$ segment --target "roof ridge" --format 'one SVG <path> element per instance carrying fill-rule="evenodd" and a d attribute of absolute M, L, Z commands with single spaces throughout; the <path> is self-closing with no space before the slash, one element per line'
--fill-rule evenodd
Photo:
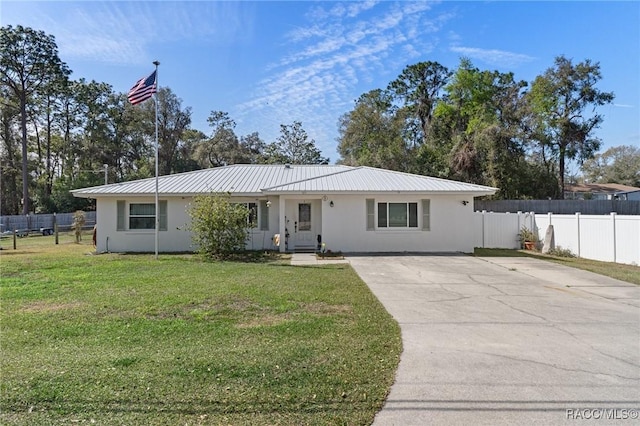
<path fill-rule="evenodd" d="M 334 167 L 349 167 L 345 170 L 340 170 L 326 174 L 318 176 L 302 179 L 295 181 L 284 183 L 277 185 L 271 187 L 261 188 L 261 191 L 267 191 L 275 189 L 279 187 L 300 183 L 328 177 L 347 172 L 350 172 L 361 168 L 361 166 L 356 166 L 358 167 L 353 166 L 339 165 L 328 165 Z"/>
<path fill-rule="evenodd" d="M 416 177 L 425 178 L 438 181 L 449 182 L 455 182 L 460 184 L 478 186 L 476 187 L 481 187 L 489 189 L 496 189 L 496 188 L 484 185 L 461 181 L 459 181 L 452 179 L 440 178 L 432 176 L 418 174 L 400 171 L 386 169 L 368 166 L 360 166 L 357 168 L 371 169 L 383 172 L 386 172 L 394 174 L 399 174 Z"/>

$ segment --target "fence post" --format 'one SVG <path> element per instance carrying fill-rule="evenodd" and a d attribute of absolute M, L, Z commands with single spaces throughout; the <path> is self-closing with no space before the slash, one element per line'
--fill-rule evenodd
<path fill-rule="evenodd" d="M 13 234 L 13 249 L 16 250 L 17 248 L 17 231 L 18 230 L 14 229 Z"/>
<path fill-rule="evenodd" d="M 535 219 L 535 213 L 536 212 L 532 211 L 530 213 L 530 224 L 529 229 L 537 233 L 538 235 L 537 229 L 537 225 Z"/>
<path fill-rule="evenodd" d="M 485 220 L 486 210 L 482 210 L 482 248 L 486 248 L 485 235 L 485 229 L 486 225 Z"/>
<path fill-rule="evenodd" d="M 611 212 L 610 215 L 611 215 L 612 223 L 612 231 L 613 251 L 613 261 L 615 264 L 617 256 L 616 249 L 616 220 L 616 212 Z"/>
<path fill-rule="evenodd" d="M 55 212 L 53 214 L 53 229 L 55 237 L 55 245 L 58 245 L 59 243 L 59 238 L 57 220 L 57 216 Z"/>
<path fill-rule="evenodd" d="M 580 212 L 576 212 L 575 214 L 577 227 L 577 257 L 580 257 L 581 245 L 580 223 L 580 217 L 581 213 Z"/>

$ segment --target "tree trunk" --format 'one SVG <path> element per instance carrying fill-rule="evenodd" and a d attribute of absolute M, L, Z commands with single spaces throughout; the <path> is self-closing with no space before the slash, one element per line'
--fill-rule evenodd
<path fill-rule="evenodd" d="M 566 153 L 565 148 L 561 147 L 559 150 L 559 191 L 560 189 L 559 195 L 559 199 L 564 199 L 564 193 L 565 171 L 565 157 Z"/>
<path fill-rule="evenodd" d="M 51 100 L 49 96 L 47 98 L 48 105 L 47 106 L 47 117 L 46 140 L 46 176 L 45 193 L 47 197 L 50 197 L 52 193 L 53 178 L 53 174 L 51 156 L 51 139 L 52 141 L 51 132 L 52 125 L 51 110 Z"/>
<path fill-rule="evenodd" d="M 26 101 L 26 95 L 23 90 L 20 96 L 21 132 L 22 130 L 22 187 L 23 191 L 22 204 L 22 214 L 26 216 L 29 212 L 29 198 L 28 175 L 28 167 L 27 132 L 27 124 Z"/>

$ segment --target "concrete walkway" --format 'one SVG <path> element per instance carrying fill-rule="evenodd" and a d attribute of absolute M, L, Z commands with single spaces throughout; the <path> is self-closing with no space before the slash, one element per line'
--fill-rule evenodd
<path fill-rule="evenodd" d="M 589 419 L 589 424 L 638 424 L 637 415 L 640 408 L 640 287 L 594 274 L 531 258 L 476 258 L 468 256 L 394 256 L 348 257 L 351 264 L 401 326 L 404 348 L 394 384 L 385 405 L 375 418 L 374 425 L 463 425 L 576 424 L 575 418 Z"/>
<path fill-rule="evenodd" d="M 328 257 L 324 259 L 318 259 L 315 253 L 293 253 L 290 264 L 296 266 L 314 266 L 330 264 L 349 263 L 349 261 L 343 258 L 336 258 Z"/>

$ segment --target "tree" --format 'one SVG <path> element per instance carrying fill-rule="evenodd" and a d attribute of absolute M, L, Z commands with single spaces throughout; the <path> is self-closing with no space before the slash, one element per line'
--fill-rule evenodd
<path fill-rule="evenodd" d="M 281 134 L 274 143 L 269 144 L 266 148 L 265 153 L 268 162 L 272 164 L 281 164 L 285 163 L 296 164 L 328 164 L 329 159 L 321 156 L 321 151 L 317 148 L 313 139 L 309 140 L 306 132 L 302 127 L 302 122 L 296 121 L 291 125 L 281 125 L 280 130 Z"/>
<path fill-rule="evenodd" d="M 516 81 L 513 74 L 478 69 L 467 59 L 463 57 L 458 68 L 445 88 L 445 97 L 436 107 L 432 137 L 441 139 L 432 146 L 448 148 L 449 164 L 449 177 L 486 185 L 498 187 L 497 198 L 510 198 L 514 199 L 532 197 L 537 188 L 542 187 L 541 183 L 533 184 L 531 176 L 540 176 L 537 165 L 527 159 L 528 123 L 529 111 L 525 95 L 526 81 Z"/>
<path fill-rule="evenodd" d="M 22 184 L 23 214 L 28 214 L 30 209 L 29 194 L 29 187 L 27 123 L 27 105 L 33 95 L 50 82 L 54 81 L 69 75 L 70 71 L 58 56 L 58 52 L 54 37 L 43 32 L 23 27 L 19 25 L 15 28 L 10 25 L 0 29 L 0 84 L 8 89 L 17 100 L 20 117 L 22 152 Z"/>
<path fill-rule="evenodd" d="M 201 131 L 192 129 L 186 129 L 183 134 L 180 144 L 179 144 L 174 163 L 174 171 L 177 173 L 197 170 L 201 168 L 200 164 L 196 160 L 196 148 L 207 139 L 206 135 Z"/>
<path fill-rule="evenodd" d="M 157 94 L 158 110 L 158 139 L 159 175 L 167 175 L 176 171 L 175 163 L 178 153 L 184 132 L 188 129 L 191 122 L 191 108 L 182 109 L 182 100 L 175 95 L 170 88 L 164 87 L 159 89 Z M 144 105 L 145 116 L 145 123 L 154 125 L 147 130 L 152 134 L 155 134 L 155 107 L 154 103 L 149 102 Z"/>
<path fill-rule="evenodd" d="M 20 201 L 18 179 L 20 175 L 20 139 L 15 130 L 14 124 L 17 120 L 19 116 L 18 107 L 11 100 L 7 93 L 8 88 L 2 86 L 0 89 L 0 104 L 3 106 L 0 109 L 0 121 L 2 146 L 0 144 L 0 187 L 1 191 L 0 198 L 0 204 L 2 208 L 1 215 L 19 214 L 20 210 L 19 199 Z"/>
<path fill-rule="evenodd" d="M 407 170 L 408 157 L 402 134 L 403 122 L 395 112 L 392 103 L 391 95 L 387 92 L 376 88 L 360 96 L 353 110 L 343 115 L 339 120 L 339 126 L 338 151 L 341 156 L 340 163 L 353 166 L 360 165 L 403 171 Z"/>
<path fill-rule="evenodd" d="M 203 256 L 210 259 L 229 258 L 233 253 L 244 249 L 249 230 L 249 209 L 242 203 L 231 203 L 229 194 L 212 194 L 210 195 L 199 195 L 195 197 L 189 207 L 188 211 L 191 221 L 186 227 L 192 234 L 192 241 L 197 248 L 197 252 Z"/>
<path fill-rule="evenodd" d="M 266 144 L 260 137 L 258 132 L 254 132 L 240 137 L 240 146 L 247 163 L 250 164 L 262 164 L 266 162 L 265 154 Z"/>
<path fill-rule="evenodd" d="M 212 130 L 212 135 L 209 139 L 202 142 L 199 146 L 196 153 L 199 162 L 202 167 L 218 167 L 232 164 L 245 163 L 249 162 L 249 154 L 246 149 L 242 146 L 234 130 L 236 126 L 236 122 L 231 118 L 227 112 L 219 111 L 211 111 L 210 115 L 207 120 Z"/>
<path fill-rule="evenodd" d="M 574 65 L 571 60 L 563 56 L 557 56 L 553 67 L 548 69 L 543 75 L 536 77 L 529 95 L 531 104 L 536 117 L 535 125 L 536 137 L 543 149 L 549 149 L 558 166 L 559 197 L 562 197 L 565 178 L 566 161 L 576 159 L 582 162 L 592 157 L 599 148 L 601 141 L 593 135 L 593 130 L 599 127 L 603 120 L 602 115 L 595 113 L 590 114 L 588 110 L 591 106 L 593 112 L 596 107 L 612 102 L 614 94 L 610 92 L 603 92 L 596 88 L 597 82 L 602 78 L 599 63 L 592 63 L 589 59 Z"/>
<path fill-rule="evenodd" d="M 585 180 L 591 183 L 615 183 L 632 186 L 640 187 L 640 148 L 632 146 L 621 145 L 621 146 L 612 147 L 603 153 L 596 154 L 592 159 L 585 161 L 582 168 Z"/>
<path fill-rule="evenodd" d="M 434 109 L 440 93 L 446 84 L 452 73 L 444 66 L 436 62 L 428 61 L 407 66 L 397 78 L 389 84 L 388 89 L 396 98 L 402 100 L 404 107 L 408 109 L 409 115 L 418 120 L 421 136 L 416 140 L 414 140 L 414 145 L 419 145 L 428 139 Z"/>

